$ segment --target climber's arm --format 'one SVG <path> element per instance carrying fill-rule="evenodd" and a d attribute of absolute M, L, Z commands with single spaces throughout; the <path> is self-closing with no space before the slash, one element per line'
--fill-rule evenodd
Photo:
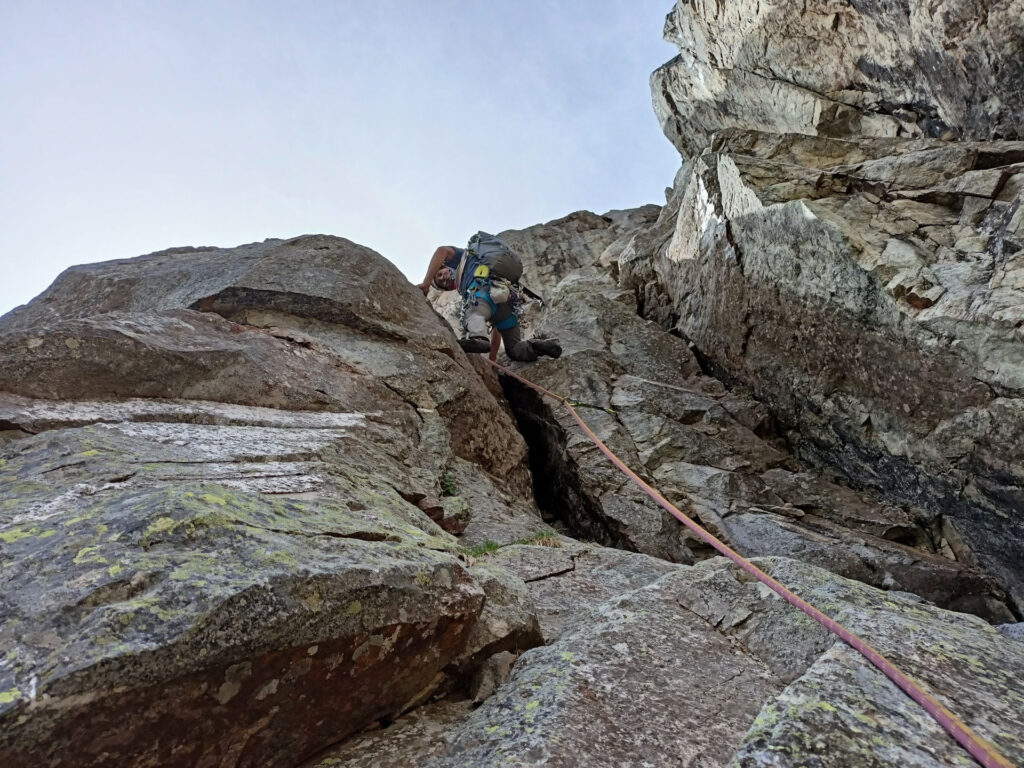
<path fill-rule="evenodd" d="M 437 248 L 431 258 L 425 278 L 423 282 L 417 286 L 423 293 L 426 296 L 436 273 L 448 261 L 454 257 L 456 252 L 454 247 L 450 246 L 442 246 Z"/>

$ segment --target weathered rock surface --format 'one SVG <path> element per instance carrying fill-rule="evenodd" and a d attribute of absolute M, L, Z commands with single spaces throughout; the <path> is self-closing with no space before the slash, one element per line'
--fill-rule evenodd
<path fill-rule="evenodd" d="M 92 766 L 592 766 L 969 766 L 974 762 L 929 716 L 851 649 L 715 554 L 614 470 L 561 409 L 461 352 L 443 318 L 379 255 L 338 237 L 312 236 L 225 249 L 180 249 L 69 270 L 40 298 L 0 319 L 0 755 L 3 765 Z M 882 651 L 1013 762 L 1024 761 L 1024 646 L 1018 621 L 1024 606 L 1024 281 L 1023 0 L 763 3 L 678 1 L 665 28 L 681 55 L 653 75 L 655 111 L 685 158 L 665 206 L 571 216 L 502 236 L 526 257 L 525 282 L 548 300 L 529 309 L 530 333 L 561 338 L 564 355 L 519 370 L 575 402 L 594 430 L 632 467 L 705 527 Z M 458 307 L 451 294 L 434 305 L 454 324 Z"/>
<path fill-rule="evenodd" d="M 1024 3 L 1020 0 L 902 0 L 898 2 L 875 0 L 789 2 L 678 0 L 665 23 L 665 39 L 679 47 L 680 55 L 651 75 L 655 110 L 669 139 L 687 158 L 701 154 L 717 131 L 732 128 L 836 137 L 928 137 L 948 139 L 1023 139 L 1024 131 Z"/>
<path fill-rule="evenodd" d="M 520 578 L 527 586 L 536 609 L 540 627 L 545 643 L 554 642 L 571 628 L 583 623 L 595 608 L 609 599 L 653 582 L 665 574 L 677 570 L 678 566 L 650 556 L 578 542 L 563 537 L 543 545 L 518 544 L 501 548 L 489 558 Z"/>
<path fill-rule="evenodd" d="M 373 252 L 339 237 L 307 236 L 285 241 L 272 240 L 231 249 L 175 249 L 144 257 L 71 268 L 42 296 L 4 317 L 3 390 L 52 398 L 90 397 L 93 388 L 108 397 L 182 397 L 307 410 L 331 409 L 354 399 L 345 384 L 353 379 L 375 379 L 360 397 L 372 402 L 384 386 L 415 408 L 439 413 L 450 425 L 452 450 L 500 476 L 515 471 L 526 449 L 513 435 L 510 448 L 504 442 L 481 440 L 476 418 L 494 418 L 502 427 L 509 423 L 476 375 L 467 376 L 467 362 L 452 337 L 397 269 Z M 466 407 L 466 402 L 481 403 L 482 413 Z"/>
<path fill-rule="evenodd" d="M 294 315 L 260 288 L 223 289 L 216 305 L 83 307 L 61 316 L 54 301 L 21 310 L 0 332 L 1 347 L 21 373 L 3 379 L 3 500 L 4 624 L 3 756 L 20 763 L 44 757 L 50 764 L 285 765 L 492 765 L 496 754 L 528 764 L 675 764 L 681 754 L 698 765 L 760 760 L 763 748 L 801 765 L 823 725 L 805 706 L 818 692 L 815 673 L 841 691 L 815 710 L 855 718 L 874 697 L 873 673 L 779 603 L 714 560 L 690 569 L 710 554 L 612 472 L 561 415 L 512 387 L 518 418 L 534 444 L 535 481 L 548 523 L 525 494 L 525 450 L 490 373 L 463 357 L 439 318 L 427 311 L 385 334 L 315 308 Z M 606 217 L 574 215 L 516 241 L 550 301 L 536 330 L 563 338 L 564 358 L 530 366 L 529 376 L 580 401 L 589 420 L 627 460 L 717 533 L 750 554 L 783 552 L 880 587 L 906 590 L 998 620 L 1009 621 L 997 586 L 972 567 L 940 554 L 913 509 L 885 505 L 800 464 L 786 449 L 766 408 L 706 376 L 686 343 L 638 316 L 634 290 L 616 283 L 645 261 L 620 258 L 661 220 L 645 209 Z M 1017 754 L 1014 688 L 1021 646 L 970 617 L 954 618 L 913 598 L 850 585 L 807 564 L 770 561 L 790 584 L 821 586 L 825 609 L 838 615 L 844 600 L 870 612 L 863 631 L 892 630 L 893 645 L 906 633 L 895 616 L 914 605 L 982 659 L 964 715 L 1011 756 Z M 589 245 L 570 270 L 558 270 L 549 251 L 563 225 Z M 925 722 L 909 702 L 891 695 L 877 737 Z M 938 756 L 922 742 L 885 743 L 913 764 L 957 764 L 957 746 Z M 856 720 L 843 720 L 828 747 L 863 765 Z M 494 427 L 462 439 L 466 400 Z M 276 259 L 289 296 L 289 249 L 274 247 L 260 266 L 265 276 Z M 321 237 L 342 271 L 347 257 L 369 258 L 346 242 Z M 473 562 L 439 524 L 448 521 L 469 546 L 498 550 Z M 641 552 L 626 552 L 554 535 L 548 521 L 590 539 Z M 943 683 L 922 675 L 940 696 L 962 685 L 958 670 Z M 325 752 L 320 750 L 367 727 L 376 728 Z M 954 653 L 949 664 L 967 669 L 976 663 Z M 693 727 L 670 732 L 667 721 L 679 717 Z M 370 287 L 378 302 L 406 301 Z M 92 379 L 75 400 L 74 377 Z M 132 289 L 146 296 L 144 270 Z M 916 639 L 900 652 L 920 654 Z"/>
<path fill-rule="evenodd" d="M 644 315 L 676 330 L 693 344 L 707 370 L 731 384 L 746 386 L 785 426 L 799 458 L 839 472 L 848 484 L 880 493 L 892 503 L 919 508 L 939 547 L 990 572 L 1008 589 L 1018 615 L 1024 608 L 1024 457 L 1018 435 L 1024 433 L 1024 309 L 1022 272 L 1024 197 L 1023 89 L 1024 5 L 1018 0 L 975 2 L 829 3 L 676 3 L 664 30 L 682 53 L 652 76 L 655 108 L 669 137 L 687 158 L 660 219 L 625 248 L 617 269 L 621 285 L 637 292 Z"/>
<path fill-rule="evenodd" d="M 705 527 L 747 556 L 788 555 L 879 587 L 914 592 L 947 607 L 970 611 L 997 621 L 1011 620 L 1003 589 L 995 580 L 957 558 L 925 511 L 909 505 L 898 506 L 832 482 L 828 475 L 802 466 L 779 437 L 767 407 L 729 391 L 718 381 L 706 376 L 686 343 L 638 316 L 633 291 L 620 289 L 612 278 L 614 264 L 623 283 L 635 279 L 636 262 L 620 261 L 632 246 L 613 220 L 581 213 L 550 223 L 540 238 L 537 229 L 502 234 L 523 255 L 527 273 L 545 274 L 544 265 L 558 258 L 548 252 L 563 228 L 572 239 L 587 225 L 607 233 L 579 239 L 596 243 L 588 265 L 582 251 L 576 252 L 574 271 L 555 273 L 557 285 L 541 284 L 549 305 L 536 327 L 542 334 L 562 339 L 563 356 L 522 368 L 533 381 L 582 405 L 580 410 L 592 428 L 617 454 Z M 714 553 L 625 479 L 581 433 L 565 410 L 510 381 L 506 387 L 531 447 L 535 483 L 549 513 L 563 520 L 575 536 L 677 562 L 694 563 Z M 641 232 L 650 228 L 651 213 L 631 217 Z M 634 271 L 627 280 L 622 264 Z"/>
<path fill-rule="evenodd" d="M 536 617 L 522 583 L 496 568 L 468 569 L 456 541 L 423 512 L 424 499 L 442 498 L 450 467 L 470 461 L 523 506 L 525 447 L 506 411 L 496 402 L 439 318 L 395 269 L 374 253 L 339 238 L 314 237 L 221 250 L 188 250 L 72 269 L 38 300 L 0 320 L 0 419 L 6 439 L 0 458 L 0 561 L 3 565 L 0 683 L 0 760 L 6 764 L 219 766 L 290 765 L 378 719 L 394 717 L 436 691 L 448 675 L 469 675 L 480 658 L 506 647 L 525 648 L 539 641 Z M 477 430 L 475 418 L 487 419 L 494 432 Z"/>
<path fill-rule="evenodd" d="M 470 700 L 444 699 L 421 707 L 401 718 L 385 730 L 375 729 L 369 730 L 327 751 L 304 764 L 301 768 L 420 768 L 427 759 L 445 754 L 449 746 L 448 739 L 451 729 L 467 717 L 473 709 Z"/>
<path fill-rule="evenodd" d="M 863 658 L 760 585 L 717 558 L 690 568 L 631 553 L 566 542 L 563 548 L 512 545 L 487 556 L 525 579 L 541 611 L 548 645 L 527 652 L 516 659 L 511 678 L 473 713 L 468 701 L 433 704 L 383 730 L 373 730 L 325 754 L 309 767 L 373 766 L 478 767 L 503 764 L 528 765 L 717 766 L 970 766 L 973 760 L 918 707 Z M 1024 667 L 1024 647 L 973 617 L 942 611 L 906 593 L 883 592 L 795 561 L 765 557 L 757 565 L 846 624 L 907 671 L 1013 761 L 1024 756 L 1021 697 L 1016 681 Z"/>
<path fill-rule="evenodd" d="M 477 567 L 498 568 L 519 578 L 536 606 L 545 643 L 555 642 L 573 627 L 586 626 L 592 612 L 610 598 L 654 582 L 667 573 L 678 571 L 678 566 L 643 555 L 576 542 L 563 536 L 556 539 L 544 538 L 545 544 L 516 544 L 504 546 L 481 557 Z M 447 754 L 464 721 L 476 706 L 494 693 L 493 680 L 484 680 L 488 695 L 473 700 L 456 696 L 429 704 L 401 718 L 384 730 L 374 728 L 323 753 L 303 768 L 412 767 L 426 766 L 430 758 Z M 505 652 L 493 656 L 503 684 L 511 669 L 521 666 L 516 655 Z M 491 671 L 484 664 L 483 672 L 488 675 Z M 517 655 L 527 648 L 516 648 Z"/>
<path fill-rule="evenodd" d="M 520 656 L 510 680 L 456 730 L 444 757 L 422 760 L 424 766 L 548 765 L 698 766 L 969 766 L 973 760 L 917 706 L 862 657 L 756 583 L 742 579 L 720 558 L 693 568 L 679 567 L 658 579 L 604 603 L 552 643 Z M 942 611 L 906 594 L 885 593 L 793 560 L 766 558 L 758 564 L 808 599 L 821 605 L 903 667 L 1013 761 L 1024 759 L 1024 704 L 1017 681 L 1024 670 L 1024 648 L 974 617 Z"/>
<path fill-rule="evenodd" d="M 890 140 L 852 141 L 745 133 L 721 136 L 713 150 L 694 161 L 680 177 L 670 231 L 660 246 L 634 246 L 619 271 L 624 283 L 644 292 L 645 313 L 677 328 L 695 345 L 708 369 L 747 388 L 793 431 L 787 434 L 801 459 L 842 472 L 848 483 L 883 494 L 892 503 L 916 507 L 938 543 L 943 539 L 960 560 L 980 564 L 1008 588 L 1019 611 L 1024 599 L 1024 454 L 1019 435 L 1024 433 L 1024 295 L 1021 223 L 1024 207 L 1023 143 L 956 143 Z"/>

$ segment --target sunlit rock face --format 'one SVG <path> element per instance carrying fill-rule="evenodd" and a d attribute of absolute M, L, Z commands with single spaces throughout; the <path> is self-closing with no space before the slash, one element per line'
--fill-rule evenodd
<path fill-rule="evenodd" d="M 685 156 L 698 156 L 719 130 L 734 128 L 835 137 L 927 137 L 949 139 L 1024 139 L 1024 2 L 1020 0 L 871 0 L 790 2 L 679 0 L 666 20 L 665 39 L 679 47 L 680 55 L 651 75 L 655 109 L 667 136 Z"/>

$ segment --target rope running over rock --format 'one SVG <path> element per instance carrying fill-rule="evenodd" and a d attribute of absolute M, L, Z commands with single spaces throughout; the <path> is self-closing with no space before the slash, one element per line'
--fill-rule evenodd
<path fill-rule="evenodd" d="M 935 698 L 861 638 L 795 594 L 699 525 L 669 502 L 665 497 L 636 474 L 591 430 L 568 400 L 543 388 L 493 361 L 487 360 L 493 367 L 538 392 L 556 400 L 566 407 L 574 419 L 589 438 L 610 461 L 656 502 L 695 534 L 739 567 L 826 628 L 870 661 L 911 698 L 919 704 L 985 768 L 1015 768 L 1012 764 L 989 743 L 978 735 Z"/>

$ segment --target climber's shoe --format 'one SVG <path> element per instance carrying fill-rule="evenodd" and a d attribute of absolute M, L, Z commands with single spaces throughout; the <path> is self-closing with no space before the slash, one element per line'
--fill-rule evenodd
<path fill-rule="evenodd" d="M 506 353 L 511 360 L 522 362 L 533 362 L 537 360 L 538 355 L 530 341 L 526 340 L 521 340 L 510 349 L 506 347 Z"/>
<path fill-rule="evenodd" d="M 479 336 L 474 336 L 468 338 L 460 339 L 459 344 L 463 351 L 467 353 L 482 353 L 489 352 L 490 348 L 490 342 L 488 338 Z"/>
<path fill-rule="evenodd" d="M 553 358 L 559 358 L 562 352 L 562 348 L 556 339 L 542 339 L 534 338 L 529 341 L 534 351 L 539 355 L 547 356 Z"/>

